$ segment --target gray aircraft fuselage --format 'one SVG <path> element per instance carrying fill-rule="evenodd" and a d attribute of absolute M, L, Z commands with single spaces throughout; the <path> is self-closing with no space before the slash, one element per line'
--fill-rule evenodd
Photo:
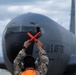
<path fill-rule="evenodd" d="M 40 30 L 41 34 L 38 38 L 44 45 L 44 48 L 47 53 L 48 56 L 50 61 L 49 62 L 48 71 L 47 75 L 62 75 L 64 73 L 65 69 L 68 64 L 71 54 L 75 54 L 76 53 L 75 49 L 76 51 L 76 39 L 75 35 L 74 35 L 70 32 L 52 20 L 45 16 L 39 14 L 31 13 L 26 13 L 28 14 L 24 14 L 17 17 L 12 20 L 9 23 L 6 27 L 3 34 L 2 47 L 3 45 L 3 53 L 6 66 L 8 70 L 12 73 L 13 73 L 13 61 L 22 47 L 24 42 L 25 41 L 29 39 L 30 39 L 27 34 L 27 32 L 29 32 L 34 35 L 38 32 L 39 32 Z M 27 54 L 33 55 L 36 59 L 38 56 L 38 50 L 36 45 L 34 44 L 36 43 L 32 43 L 30 47 L 28 49 Z"/>

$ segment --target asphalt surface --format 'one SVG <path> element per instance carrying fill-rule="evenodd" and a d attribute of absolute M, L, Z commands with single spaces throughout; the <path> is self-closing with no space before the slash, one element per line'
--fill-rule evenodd
<path fill-rule="evenodd" d="M 2 71 L 4 72 L 0 72 L 0 75 L 12 75 L 8 72 Z"/>

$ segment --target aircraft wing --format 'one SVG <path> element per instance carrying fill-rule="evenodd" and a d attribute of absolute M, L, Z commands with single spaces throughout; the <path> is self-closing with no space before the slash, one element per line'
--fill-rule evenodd
<path fill-rule="evenodd" d="M 5 65 L 3 57 L 0 57 L 0 68 L 3 69 L 7 69 Z"/>

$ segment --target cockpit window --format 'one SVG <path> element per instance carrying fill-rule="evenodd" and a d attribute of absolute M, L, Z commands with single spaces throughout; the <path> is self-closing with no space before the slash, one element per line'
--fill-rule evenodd
<path fill-rule="evenodd" d="M 37 32 L 37 31 L 36 27 L 28 27 L 22 26 L 21 31 L 22 32 Z"/>
<path fill-rule="evenodd" d="M 27 26 L 23 26 L 21 27 L 11 27 L 7 28 L 6 33 L 15 32 L 35 32 L 36 33 L 41 32 L 41 35 L 45 33 L 45 32 L 44 28 L 38 27 L 33 27 Z"/>
<path fill-rule="evenodd" d="M 7 27 L 6 33 L 13 32 L 19 32 L 20 28 L 21 27 L 9 27 L 8 29 Z"/>
<path fill-rule="evenodd" d="M 21 27 L 8 27 L 10 28 L 6 28 L 4 33 L 5 37 L 6 38 L 13 34 L 13 33 L 18 32 L 19 32 L 20 28 Z"/>

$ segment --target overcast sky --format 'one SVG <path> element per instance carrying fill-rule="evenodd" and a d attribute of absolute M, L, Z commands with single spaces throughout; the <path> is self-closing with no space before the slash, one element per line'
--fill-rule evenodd
<path fill-rule="evenodd" d="M 5 27 L 10 21 L 11 20 L 15 17 L 24 13 L 30 12 L 39 13 L 49 17 L 50 18 L 54 20 L 60 24 L 65 28 L 69 30 L 70 21 L 70 17 L 71 5 L 71 0 L 0 0 L 0 48 L 1 50 L 0 51 L 2 50 L 2 46 L 1 48 L 2 43 L 1 40 L 2 42 L 1 38 L 2 40 L 2 34 Z M 2 52 L 1 51 L 0 53 L 1 53 L 0 56 L 2 56 Z"/>

